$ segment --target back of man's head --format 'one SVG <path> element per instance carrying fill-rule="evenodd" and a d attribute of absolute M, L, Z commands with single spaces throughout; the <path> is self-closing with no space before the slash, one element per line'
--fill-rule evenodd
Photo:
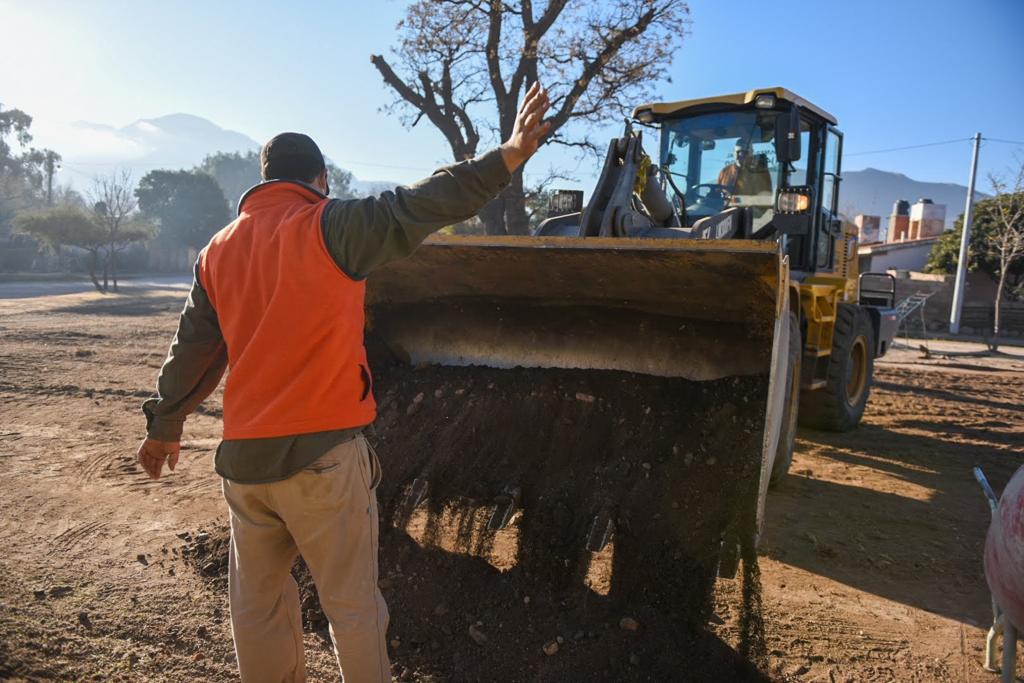
<path fill-rule="evenodd" d="M 324 158 L 318 146 L 309 136 L 300 133 L 284 132 L 273 137 L 262 146 L 260 153 L 261 173 L 263 180 L 295 180 L 308 183 L 314 182 L 326 167 Z"/>

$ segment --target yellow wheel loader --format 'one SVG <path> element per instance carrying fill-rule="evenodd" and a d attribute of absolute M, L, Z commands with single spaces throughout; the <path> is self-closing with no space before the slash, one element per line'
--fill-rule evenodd
<path fill-rule="evenodd" d="M 856 273 L 856 234 L 844 228 L 838 213 L 842 138 L 833 116 L 781 87 L 711 98 L 639 106 L 622 136 L 611 141 L 597 186 L 584 208 L 580 193 L 560 193 L 553 202 L 556 212 L 531 237 L 431 237 L 412 257 L 379 270 L 368 280 L 368 339 L 386 361 L 374 363 L 386 439 L 380 456 L 394 485 L 381 493 L 385 514 L 400 528 L 426 516 L 440 521 L 416 539 L 443 542 L 446 523 L 462 543 L 460 552 L 493 554 L 502 534 L 513 533 L 501 569 L 532 562 L 528 575 L 565 587 L 587 582 L 611 549 L 609 589 L 656 609 L 682 599 L 652 588 L 671 583 L 707 585 L 708 572 L 732 575 L 741 551 L 751 553 L 760 530 L 768 484 L 783 477 L 791 462 L 796 423 L 842 431 L 858 424 L 870 391 L 873 359 L 885 353 L 896 327 L 893 281 L 886 276 Z M 643 151 L 643 127 L 658 132 L 657 158 Z M 706 616 L 708 601 L 702 597 L 695 611 Z"/>

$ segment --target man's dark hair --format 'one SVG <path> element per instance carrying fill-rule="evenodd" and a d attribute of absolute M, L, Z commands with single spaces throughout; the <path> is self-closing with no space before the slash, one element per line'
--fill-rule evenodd
<path fill-rule="evenodd" d="M 326 167 L 324 158 L 318 146 L 309 136 L 300 133 L 286 132 L 275 136 L 262 146 L 260 154 L 261 172 L 263 180 L 296 180 L 309 183 L 313 182 Z"/>

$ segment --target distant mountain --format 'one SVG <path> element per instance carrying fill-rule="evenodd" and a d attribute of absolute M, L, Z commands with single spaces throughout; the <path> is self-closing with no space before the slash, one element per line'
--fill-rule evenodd
<path fill-rule="evenodd" d="M 245 134 L 223 128 L 204 118 L 186 113 L 178 113 L 149 119 L 142 119 L 123 127 L 81 121 L 44 129 L 37 136 L 37 143 L 59 151 L 63 157 L 63 169 L 58 175 L 58 182 L 71 184 L 80 189 L 89 188 L 92 176 L 123 168 L 129 168 L 135 181 L 154 169 L 190 169 L 200 164 L 205 156 L 218 152 L 246 152 L 259 150 L 261 144 Z M 359 195 L 375 195 L 394 188 L 398 182 L 354 179 L 352 185 Z"/>
<path fill-rule="evenodd" d="M 87 186 L 91 176 L 108 172 L 117 168 L 129 168 L 136 181 L 151 170 L 159 168 L 175 169 L 190 168 L 200 163 L 207 154 L 219 151 L 242 152 L 258 149 L 259 145 L 255 140 L 241 133 L 223 128 L 204 118 L 188 114 L 178 113 L 150 119 L 142 119 L 120 128 L 103 124 L 80 121 L 43 131 L 38 137 L 46 146 L 58 150 L 64 158 L 64 169 L 59 178 L 63 182 L 72 182 L 78 187 Z"/>
<path fill-rule="evenodd" d="M 839 211 L 851 219 L 858 214 L 876 215 L 881 217 L 882 229 L 886 228 L 894 203 L 900 199 L 906 199 L 912 204 L 921 198 L 931 198 L 935 204 L 945 204 L 947 228 L 951 227 L 956 218 L 963 212 L 967 194 L 967 187 L 953 183 L 940 183 L 916 181 L 902 174 L 870 168 L 857 171 L 844 171 L 840 191 Z M 975 200 L 986 198 L 986 194 L 975 192 Z"/>

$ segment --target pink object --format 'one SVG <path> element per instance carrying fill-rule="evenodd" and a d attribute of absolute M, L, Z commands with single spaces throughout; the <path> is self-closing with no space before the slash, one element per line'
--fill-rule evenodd
<path fill-rule="evenodd" d="M 986 539 L 984 554 L 984 566 L 987 583 L 996 602 L 1019 632 L 1024 631 L 1024 465 L 1013 475 L 1002 493 L 997 510 L 992 519 Z"/>

